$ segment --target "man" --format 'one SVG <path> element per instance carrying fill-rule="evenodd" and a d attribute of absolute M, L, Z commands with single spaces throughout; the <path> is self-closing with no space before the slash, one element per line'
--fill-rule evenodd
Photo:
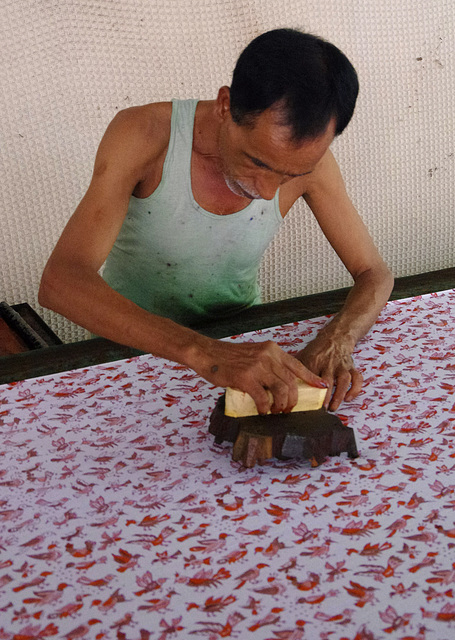
<path fill-rule="evenodd" d="M 336 47 L 316 37 L 293 30 L 279 29 L 260 35 L 242 52 L 235 69 L 231 87 L 222 87 L 213 101 L 177 101 L 153 104 L 122 110 L 111 122 L 99 146 L 90 187 L 66 227 L 45 268 L 40 289 L 40 303 L 60 313 L 98 335 L 189 366 L 208 381 L 221 387 L 233 386 L 251 394 L 260 413 L 288 411 L 297 403 L 297 378 L 316 386 L 328 386 L 327 402 L 332 410 L 359 393 L 363 381 L 350 356 L 355 346 L 373 324 L 389 296 L 394 281 L 348 197 L 337 164 L 328 146 L 343 131 L 352 116 L 358 91 L 357 74 L 347 59 Z M 355 281 L 344 308 L 295 359 L 272 342 L 233 344 L 201 336 L 189 327 L 197 321 L 234 312 L 258 302 L 257 272 L 263 252 L 294 202 L 303 195 L 326 236 Z M 106 260 L 103 278 L 97 273 Z"/>

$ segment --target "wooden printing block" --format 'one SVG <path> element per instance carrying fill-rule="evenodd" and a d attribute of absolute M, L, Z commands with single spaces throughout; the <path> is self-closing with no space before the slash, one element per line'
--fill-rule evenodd
<path fill-rule="evenodd" d="M 317 410 L 275 414 L 263 416 L 259 415 L 235 418 L 224 415 L 225 402 L 224 395 L 219 398 L 210 418 L 209 432 L 215 436 L 215 443 L 220 444 L 224 441 L 234 442 L 232 459 L 241 462 L 246 467 L 252 467 L 257 463 L 261 464 L 267 459 L 273 457 L 285 459 L 292 458 L 302 458 L 311 460 L 312 466 L 317 466 L 328 456 L 336 456 L 345 451 L 351 459 L 359 456 L 353 429 L 344 425 L 336 415 L 328 412 L 323 408 Z"/>

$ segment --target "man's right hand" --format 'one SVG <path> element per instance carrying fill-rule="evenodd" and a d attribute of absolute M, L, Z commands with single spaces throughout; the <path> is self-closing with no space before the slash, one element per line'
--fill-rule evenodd
<path fill-rule="evenodd" d="M 234 343 L 217 340 L 211 340 L 200 363 L 188 363 L 197 373 L 213 384 L 222 387 L 232 387 L 248 393 L 253 399 L 260 414 L 285 412 L 289 412 L 296 404 L 298 399 L 297 380 L 299 379 L 315 387 L 326 388 L 326 383 L 308 369 L 298 360 L 284 351 L 274 341 Z M 272 402 L 267 391 L 271 392 L 273 398 Z"/>

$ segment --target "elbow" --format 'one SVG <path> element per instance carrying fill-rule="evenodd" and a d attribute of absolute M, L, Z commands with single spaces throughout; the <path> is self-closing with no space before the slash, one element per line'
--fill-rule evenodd
<path fill-rule="evenodd" d="M 38 292 L 38 302 L 42 307 L 50 309 L 54 311 L 58 311 L 58 302 L 62 296 L 62 282 L 57 269 L 48 263 L 45 268 L 42 275 Z"/>
<path fill-rule="evenodd" d="M 363 287 L 368 289 L 371 293 L 375 300 L 381 300 L 384 305 L 387 302 L 393 290 L 394 284 L 394 277 L 392 272 L 383 260 L 363 270 L 357 275 L 353 275 L 354 281 Z"/>
<path fill-rule="evenodd" d="M 395 281 L 394 276 L 392 272 L 387 265 L 384 264 L 384 274 L 383 278 L 385 289 L 386 287 L 388 292 L 388 296 L 389 298 L 393 290 Z"/>
<path fill-rule="evenodd" d="M 78 322 L 77 317 L 77 312 L 81 303 L 88 305 L 93 304 L 93 269 L 87 267 L 81 263 L 75 263 L 61 259 L 54 259 L 51 256 L 43 272 L 38 292 L 38 301 L 41 306 L 56 312 L 74 322 Z M 94 277 L 98 277 L 96 271 Z"/>
<path fill-rule="evenodd" d="M 52 308 L 51 301 L 51 290 L 48 273 L 46 268 L 42 275 L 38 292 L 38 302 L 42 307 L 47 308 Z"/>
<path fill-rule="evenodd" d="M 390 298 L 394 287 L 394 277 L 392 272 L 384 262 L 378 272 L 376 278 L 377 286 L 377 290 L 379 295 L 383 302 L 384 306 Z"/>

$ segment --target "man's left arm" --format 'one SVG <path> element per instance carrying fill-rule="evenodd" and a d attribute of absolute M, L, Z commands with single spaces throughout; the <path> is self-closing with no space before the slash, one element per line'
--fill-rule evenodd
<path fill-rule="evenodd" d="M 316 169 L 303 196 L 316 218 L 323 232 L 353 278 L 354 283 L 342 309 L 297 356 L 305 366 L 325 380 L 329 386 L 326 403 L 331 410 L 336 410 L 343 400 L 353 400 L 361 390 L 362 378 L 353 361 L 352 354 L 357 343 L 371 328 L 389 298 L 393 285 L 393 276 L 380 255 L 368 231 L 347 194 L 342 176 L 332 153 L 328 151 Z"/>

